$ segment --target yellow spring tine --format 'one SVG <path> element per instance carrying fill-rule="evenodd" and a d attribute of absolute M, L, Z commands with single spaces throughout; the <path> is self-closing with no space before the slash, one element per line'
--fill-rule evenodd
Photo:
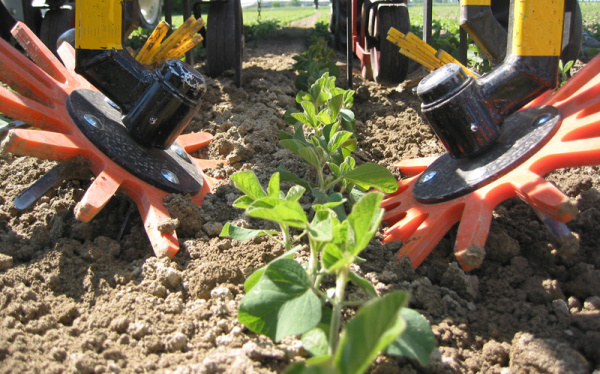
<path fill-rule="evenodd" d="M 162 20 L 153 31 L 141 49 L 136 57 L 137 61 L 143 64 L 147 64 L 149 60 L 156 52 L 160 46 L 160 44 L 170 28 L 169 24 Z"/>
<path fill-rule="evenodd" d="M 180 41 L 182 39 L 187 35 L 189 31 L 193 29 L 196 24 L 200 22 L 202 26 L 203 24 L 202 18 L 197 20 L 192 16 L 191 16 L 172 34 L 162 43 L 158 52 L 150 59 L 149 63 L 153 64 L 163 59 L 171 49 L 175 48 Z"/>
<path fill-rule="evenodd" d="M 407 36 L 392 27 L 388 34 L 387 39 L 401 48 L 401 50 L 407 51 L 415 60 L 428 68 L 432 70 L 441 67 L 444 63 L 435 56 L 435 50 L 431 53 L 432 48 L 428 49 L 414 43 L 414 40 L 408 40 Z M 412 35 L 418 39 L 413 33 Z"/>
<path fill-rule="evenodd" d="M 476 78 L 480 77 L 479 76 L 471 71 L 462 64 L 451 55 L 445 51 L 441 49 L 437 52 L 436 56 L 446 64 L 450 63 L 454 63 L 460 65 L 467 74 L 472 76 Z"/>
<path fill-rule="evenodd" d="M 199 34 L 197 34 L 192 37 L 172 50 L 165 56 L 165 60 L 176 59 L 181 58 L 184 54 L 203 41 L 204 38 Z"/>
<path fill-rule="evenodd" d="M 390 28 L 387 38 L 389 41 L 400 47 L 400 53 L 412 59 L 421 64 L 430 70 L 434 70 L 448 63 L 456 63 L 460 65 L 467 74 L 477 78 L 479 76 L 472 72 L 446 52 L 442 50 L 437 51 L 432 47 L 419 38 L 411 32 L 404 34 L 394 28 Z"/>

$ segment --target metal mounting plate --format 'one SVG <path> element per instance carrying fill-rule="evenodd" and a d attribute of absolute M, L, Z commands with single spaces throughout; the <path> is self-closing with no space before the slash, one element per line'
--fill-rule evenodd
<path fill-rule="evenodd" d="M 493 145 L 484 153 L 474 157 L 457 159 L 451 157 L 449 153 L 444 154 L 432 163 L 421 175 L 414 186 L 413 193 L 416 200 L 421 203 L 439 203 L 463 196 L 499 178 L 515 168 L 544 145 L 552 137 L 562 121 L 559 112 L 556 108 L 549 106 L 540 106 L 519 111 L 506 118 L 503 125 L 502 133 Z"/>
<path fill-rule="evenodd" d="M 103 94 L 99 92 L 85 89 L 80 89 L 72 92 L 67 100 L 67 109 L 73 121 L 81 131 L 96 147 L 117 164 L 138 178 L 168 193 L 187 193 L 194 194 L 201 190 L 203 183 L 203 176 L 201 170 L 195 166 L 185 152 L 179 149 L 175 145 L 166 150 L 145 147 L 137 143 L 129 134 L 121 119 L 121 112 L 112 106 Z"/>

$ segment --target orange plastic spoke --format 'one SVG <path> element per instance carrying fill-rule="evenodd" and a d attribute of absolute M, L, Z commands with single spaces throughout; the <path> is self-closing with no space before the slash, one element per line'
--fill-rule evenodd
<path fill-rule="evenodd" d="M 171 217 L 161 201 L 153 204 L 148 201 L 144 201 L 143 203 L 138 205 L 144 224 L 145 229 L 149 238 L 155 254 L 158 257 L 167 256 L 171 258 L 178 252 L 179 248 L 178 238 L 175 232 L 162 232 L 160 229 L 160 224 L 171 219 Z"/>
<path fill-rule="evenodd" d="M 18 119 L 30 125 L 45 129 L 61 130 L 66 131 L 67 128 L 61 119 L 64 119 L 62 111 L 56 110 L 8 90 L 4 87 L 0 87 L 0 111 L 11 118 Z"/>
<path fill-rule="evenodd" d="M 422 158 L 414 159 L 402 160 L 395 165 L 399 169 L 403 172 L 402 173 L 409 176 L 413 176 L 421 173 L 434 161 L 439 157 L 429 157 L 427 158 Z"/>
<path fill-rule="evenodd" d="M 439 157 L 429 157 L 425 158 L 422 158 L 406 160 L 403 160 L 395 164 L 402 173 L 409 176 L 413 176 L 419 174 L 425 170 L 431 163 L 435 161 Z"/>
<path fill-rule="evenodd" d="M 39 158 L 55 160 L 68 160 L 78 155 L 85 155 L 85 150 L 81 148 L 67 135 L 59 133 L 40 130 L 20 129 L 13 129 L 8 133 L 7 137 L 3 143 L 4 150 L 16 155 L 26 156 L 31 156 Z"/>
<path fill-rule="evenodd" d="M 114 179 L 109 173 L 101 172 L 94 181 L 75 208 L 75 217 L 84 222 L 89 222 L 108 202 L 117 191 L 123 180 Z"/>
<path fill-rule="evenodd" d="M 577 215 L 578 211 L 576 207 L 570 203 L 570 199 L 551 183 L 547 181 L 538 175 L 531 173 L 528 183 L 521 182 L 517 188 L 519 196 L 530 205 L 540 211 L 554 218 L 563 222 L 568 222 Z"/>
<path fill-rule="evenodd" d="M 461 265 L 466 270 L 474 269 L 480 266 L 484 258 L 485 253 L 484 248 L 491 223 L 493 209 L 487 206 L 484 202 L 471 199 L 465 208 L 459 225 L 455 245 L 455 254 Z"/>
<path fill-rule="evenodd" d="M 178 136 L 176 141 L 186 152 L 191 153 L 203 148 L 209 144 L 212 141 L 213 137 L 210 133 L 191 133 Z"/>
<path fill-rule="evenodd" d="M 55 80 L 59 82 L 64 83 L 66 80 L 67 71 L 56 57 L 36 35 L 24 24 L 18 21 L 11 31 L 11 32 L 15 38 L 35 63 L 40 68 L 47 74 Z"/>

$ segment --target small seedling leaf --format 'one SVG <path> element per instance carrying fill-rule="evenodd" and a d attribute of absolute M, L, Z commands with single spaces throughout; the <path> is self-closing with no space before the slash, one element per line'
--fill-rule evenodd
<path fill-rule="evenodd" d="M 391 193 L 396 191 L 398 187 L 396 179 L 391 172 L 382 166 L 374 163 L 366 163 L 344 174 L 344 177 L 358 186 L 366 190 L 372 187 L 386 193 Z"/>
<path fill-rule="evenodd" d="M 291 201 L 279 198 L 266 197 L 256 201 L 247 208 L 246 214 L 252 217 L 265 219 L 290 226 L 300 228 L 306 228 L 308 221 L 306 214 L 299 203 L 296 201 Z"/>
<path fill-rule="evenodd" d="M 262 188 L 256 176 L 253 171 L 243 171 L 232 175 L 231 178 L 234 182 L 235 187 L 248 196 L 253 199 L 258 199 L 266 196 L 266 194 Z"/>
<path fill-rule="evenodd" d="M 271 177 L 268 185 L 267 192 L 268 196 L 273 197 L 280 197 L 280 174 L 276 172 Z"/>
<path fill-rule="evenodd" d="M 301 334 L 315 327 L 321 321 L 321 303 L 318 297 L 311 289 L 308 277 L 302 266 L 292 259 L 283 258 L 270 263 L 258 281 L 241 301 L 238 314 L 239 321 L 254 332 L 266 335 L 277 342 L 287 336 Z"/>
<path fill-rule="evenodd" d="M 351 228 L 349 235 L 353 233 L 354 237 L 349 239 L 350 250 L 355 257 L 366 247 L 378 228 L 383 216 L 383 209 L 379 207 L 383 196 L 379 193 L 369 193 L 364 196 L 353 206 L 352 210 L 347 219 Z"/>
<path fill-rule="evenodd" d="M 432 332 L 431 327 L 426 319 L 415 310 L 408 308 L 403 308 L 399 313 L 405 320 L 407 324 L 406 330 L 388 346 L 385 352 L 389 354 L 412 358 L 418 360 L 421 365 L 427 366 L 429 362 L 431 354 L 435 348 L 436 340 Z"/>
<path fill-rule="evenodd" d="M 365 304 L 348 324 L 342 333 L 338 348 L 335 354 L 335 365 L 339 373 L 350 374 L 357 374 L 365 372 L 374 358 L 405 330 L 406 324 L 399 311 L 407 304 L 409 297 L 404 291 L 393 291 L 383 297 L 374 299 Z"/>
<path fill-rule="evenodd" d="M 236 240 L 243 241 L 262 236 L 266 235 L 268 233 L 274 235 L 276 235 L 280 232 L 272 230 L 262 230 L 248 229 L 236 226 L 228 222 L 224 225 L 222 230 L 219 236 L 226 237 L 230 237 Z"/>
<path fill-rule="evenodd" d="M 329 346 L 328 337 L 327 332 L 323 329 L 319 327 L 315 327 L 302 335 L 301 339 L 304 350 L 305 349 L 314 356 L 318 356 L 327 355 Z"/>
<path fill-rule="evenodd" d="M 350 271 L 349 273 L 349 277 L 352 282 L 353 282 L 366 292 L 371 298 L 375 298 L 379 296 L 378 295 L 374 287 L 370 281 L 354 272 L 355 271 Z"/>

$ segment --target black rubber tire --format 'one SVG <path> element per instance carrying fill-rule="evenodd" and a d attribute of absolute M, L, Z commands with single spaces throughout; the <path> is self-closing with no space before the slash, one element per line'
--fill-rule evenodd
<path fill-rule="evenodd" d="M 410 21 L 408 11 L 406 6 L 403 5 L 399 6 L 383 6 L 379 8 L 375 25 L 377 43 L 370 49 L 371 59 L 371 68 L 375 81 L 379 83 L 392 84 L 398 84 L 405 80 L 408 71 L 409 59 L 400 53 L 398 47 L 386 40 L 387 34 L 390 28 L 393 27 L 406 34 L 410 31 Z"/>
<path fill-rule="evenodd" d="M 46 12 L 41 22 L 40 39 L 56 56 L 57 53 L 57 42 L 59 37 L 66 31 L 74 27 L 74 22 L 75 12 L 73 7 L 65 7 L 57 9 L 51 9 Z"/>
<path fill-rule="evenodd" d="M 565 64 L 570 61 L 576 61 L 579 55 L 582 39 L 583 26 L 581 9 L 577 0 L 565 0 L 565 15 L 563 33 L 563 39 L 561 57 L 563 64 Z"/>
<path fill-rule="evenodd" d="M 334 38 L 334 45 L 337 50 L 345 51 L 346 47 L 347 40 L 346 33 L 347 29 L 346 8 L 347 0 L 344 4 L 341 0 L 333 0 L 331 9 L 332 13 L 330 19 L 330 30 L 333 34 Z"/>
<path fill-rule="evenodd" d="M 241 85 L 241 71 L 243 52 L 243 19 L 240 0 L 230 0 L 226 2 L 214 2 L 210 3 L 208 15 L 206 44 L 207 56 L 206 70 L 209 76 L 214 77 L 221 75 L 225 70 L 234 69 L 236 76 L 235 80 L 238 87 Z"/>
<path fill-rule="evenodd" d="M 154 29 L 162 19 L 162 10 L 163 0 L 138 0 L 139 8 L 139 18 L 140 26 L 147 29 Z M 144 8 L 148 8 L 150 14 L 144 14 L 143 12 Z"/>

